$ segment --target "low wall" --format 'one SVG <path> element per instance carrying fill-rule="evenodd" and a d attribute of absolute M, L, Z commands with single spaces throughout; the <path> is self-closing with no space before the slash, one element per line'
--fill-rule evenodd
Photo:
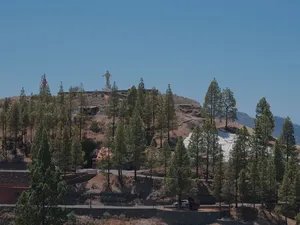
<path fill-rule="evenodd" d="M 229 212 L 223 211 L 225 212 L 207 212 L 187 211 L 179 212 L 175 210 L 171 210 L 159 209 L 157 211 L 157 217 L 162 219 L 162 220 L 168 224 L 177 225 L 204 225 L 212 223 L 219 219 L 223 217 L 228 216 Z"/>
<path fill-rule="evenodd" d="M 19 196 L 21 195 L 23 191 L 27 190 L 28 186 L 19 186 L 19 187 L 13 184 L 14 185 L 10 185 L 2 186 L 0 184 L 0 204 L 15 204 L 18 200 Z"/>
<path fill-rule="evenodd" d="M 112 216 L 119 216 L 123 214 L 124 215 L 129 218 L 148 218 L 157 217 L 157 211 L 155 208 L 151 209 L 127 209 L 125 208 L 115 209 L 106 208 L 108 209 L 102 208 L 86 208 L 78 209 L 80 208 L 75 208 L 71 210 L 78 215 L 88 215 L 93 217 L 100 218 L 102 217 L 104 213 L 108 213 Z"/>

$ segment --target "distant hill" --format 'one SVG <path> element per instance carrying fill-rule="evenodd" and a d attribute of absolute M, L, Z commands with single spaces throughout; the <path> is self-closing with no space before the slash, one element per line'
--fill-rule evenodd
<path fill-rule="evenodd" d="M 237 116 L 238 118 L 237 122 L 241 124 L 249 127 L 254 128 L 254 118 L 251 117 L 247 114 L 242 112 L 238 112 Z M 276 116 L 274 117 L 275 121 L 275 129 L 273 133 L 274 138 L 275 137 L 279 137 L 281 133 L 281 131 L 285 118 L 284 118 Z M 300 125 L 296 124 L 294 124 L 295 137 L 297 144 L 300 144 Z"/>

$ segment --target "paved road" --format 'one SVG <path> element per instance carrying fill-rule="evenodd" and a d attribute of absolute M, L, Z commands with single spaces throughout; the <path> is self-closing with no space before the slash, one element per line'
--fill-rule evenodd
<path fill-rule="evenodd" d="M 173 208 L 172 207 L 171 205 L 167 205 L 163 206 L 164 205 L 150 206 L 141 205 L 131 206 L 118 206 L 100 205 L 91 205 L 91 208 L 104 209 L 144 209 L 144 210 L 156 208 L 157 209 L 161 209 L 167 207 Z M 72 208 L 90 208 L 90 205 L 58 205 L 59 207 Z M 218 205 L 201 205 L 200 208 L 208 208 L 206 207 L 213 208 L 217 208 L 220 206 Z M 0 204 L 0 207 L 14 207 L 17 205 L 13 204 Z M 227 207 L 230 205 L 222 205 L 222 207 Z"/>
<path fill-rule="evenodd" d="M 59 207 L 70 208 L 77 208 L 82 209 L 87 208 L 106 209 L 142 209 L 144 210 L 156 208 L 155 209 L 171 208 L 175 208 L 171 205 L 167 205 L 147 206 L 143 205 L 127 206 L 118 206 L 100 205 L 58 205 Z M 203 208 L 219 208 L 220 206 L 221 205 L 216 204 L 214 205 L 200 205 L 200 209 Z M 242 204 L 240 203 L 239 202 L 238 207 L 244 206 L 249 207 L 253 207 L 253 204 L 251 203 L 246 203 Z M 17 205 L 13 204 L 0 204 L 0 207 L 14 207 Z M 230 206 L 227 204 L 222 204 L 221 207 L 224 208 Z M 261 204 L 255 204 L 256 207 L 260 207 Z M 232 204 L 232 207 L 234 207 L 234 204 Z"/>
<path fill-rule="evenodd" d="M 23 173 L 27 173 L 30 171 L 28 170 L 10 170 L 4 169 L 0 169 L 0 172 L 16 172 Z"/>

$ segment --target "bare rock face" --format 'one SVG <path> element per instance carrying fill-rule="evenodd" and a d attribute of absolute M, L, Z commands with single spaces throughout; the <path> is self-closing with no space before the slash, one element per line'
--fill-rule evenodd
<path fill-rule="evenodd" d="M 191 116 L 198 117 L 198 118 L 202 117 L 201 114 L 201 108 L 199 103 L 199 105 L 189 104 L 180 104 L 176 105 L 176 107 L 178 112 L 176 113 L 181 113 L 190 115 Z"/>

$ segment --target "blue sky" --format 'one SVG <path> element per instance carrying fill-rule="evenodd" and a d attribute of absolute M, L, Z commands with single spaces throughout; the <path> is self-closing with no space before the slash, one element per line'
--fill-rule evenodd
<path fill-rule="evenodd" d="M 102 89 L 105 82 L 102 76 L 108 69 L 120 88 L 128 88 L 133 84 L 137 84 L 140 78 L 144 78 L 146 88 L 154 86 L 163 91 L 171 84 L 174 93 L 195 99 L 203 103 L 204 95 L 211 80 L 215 77 L 222 88 L 229 87 L 235 92 L 239 110 L 254 116 L 256 104 L 261 97 L 265 96 L 271 105 L 273 113 L 280 116 L 290 116 L 294 122 L 300 123 L 299 85 L 300 77 L 300 1 L 295 0 L 287 1 L 246 1 L 234 0 L 228 1 L 220 0 L 208 1 L 190 0 L 186 1 L 168 0 L 157 0 L 145 1 L 137 0 L 101 1 L 97 0 L 81 1 L 77 0 L 25 1 L 10 0 L 1 2 L 0 17 L 0 97 L 18 95 L 23 85 L 27 93 L 37 92 L 41 75 L 46 73 L 52 92 L 56 94 L 61 80 L 66 87 L 83 83 L 86 90 Z"/>

